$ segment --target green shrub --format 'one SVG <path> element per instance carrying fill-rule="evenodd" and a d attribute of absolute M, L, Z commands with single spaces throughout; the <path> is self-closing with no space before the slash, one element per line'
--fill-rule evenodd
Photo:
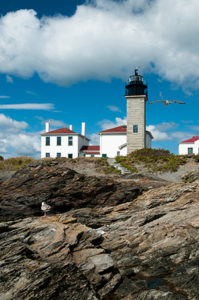
<path fill-rule="evenodd" d="M 173 171 L 171 172 L 177 171 L 180 165 L 186 163 L 186 158 L 184 157 L 172 154 L 167 150 L 161 149 L 141 149 L 133 152 L 125 157 L 116 157 L 116 162 L 121 164 L 122 166 L 126 168 L 132 172 L 137 172 L 137 169 L 138 165 L 142 164 L 144 168 L 146 168 L 150 171 L 159 171 L 163 172 L 168 171 Z"/>

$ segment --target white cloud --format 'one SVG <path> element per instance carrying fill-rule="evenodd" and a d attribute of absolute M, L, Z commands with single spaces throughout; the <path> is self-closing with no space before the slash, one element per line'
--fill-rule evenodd
<path fill-rule="evenodd" d="M 2 155 L 7 158 L 7 157 L 14 156 L 22 155 L 33 156 L 35 157 L 39 155 L 40 151 L 40 138 L 39 133 L 29 133 L 24 131 L 30 126 L 25 122 L 23 121 L 18 121 L 11 118 L 3 114 L 0 114 L 0 155 Z"/>
<path fill-rule="evenodd" d="M 154 141 L 169 140 L 170 140 L 170 139 L 169 135 L 165 132 L 160 131 L 157 127 L 158 126 L 150 125 L 145 128 L 152 133 L 154 139 L 152 140 Z"/>
<path fill-rule="evenodd" d="M 90 145 L 99 145 L 100 143 L 100 141 L 99 134 L 95 133 L 88 135 L 88 137 L 90 140 Z"/>
<path fill-rule="evenodd" d="M 28 128 L 28 124 L 26 122 L 22 121 L 19 122 L 19 121 L 14 120 L 11 118 L 3 114 L 0 114 L 0 134 L 1 134 L 5 131 L 10 131 L 15 132 L 24 129 Z"/>
<path fill-rule="evenodd" d="M 6 141 L 2 140 L 0 140 L 0 155 L 3 156 L 7 153 L 7 148 Z"/>
<path fill-rule="evenodd" d="M 7 109 L 24 110 L 50 110 L 54 108 L 54 105 L 51 103 L 25 103 L 21 104 L 12 104 L 0 105 L 0 109 Z"/>
<path fill-rule="evenodd" d="M 199 125 L 194 125 L 196 126 L 189 126 L 189 128 L 193 130 L 198 132 L 199 135 Z"/>
<path fill-rule="evenodd" d="M 50 126 L 55 127 L 67 127 L 68 126 L 65 122 L 58 120 L 50 119 Z"/>
<path fill-rule="evenodd" d="M 50 121 L 50 127 L 56 128 L 63 127 L 69 127 L 69 125 L 63 121 L 61 120 L 49 119 L 45 119 L 41 116 L 36 116 L 36 118 L 42 122 L 40 123 L 44 125 L 46 122 Z"/>
<path fill-rule="evenodd" d="M 6 81 L 9 83 L 13 83 L 13 79 L 10 75 L 6 75 Z"/>
<path fill-rule="evenodd" d="M 38 18 L 34 10 L 21 10 L 9 13 L 0 18 L 0 72 L 25 77 L 32 76 L 36 71 L 43 80 L 66 85 L 82 80 L 95 79 L 108 80 L 114 77 L 126 79 L 132 66 L 140 65 L 143 72 L 154 72 L 167 79 L 180 84 L 185 83 L 197 88 L 199 81 L 199 39 L 196 38 L 199 31 L 198 13 L 199 9 L 199 0 L 158 0 L 154 1 L 140 0 L 113 1 L 109 0 L 96 0 L 78 7 L 75 14 L 71 17 L 59 16 Z"/>
<path fill-rule="evenodd" d="M 151 132 L 154 138 L 153 141 L 161 141 L 174 140 L 177 142 L 190 138 L 195 134 L 192 132 L 174 131 L 170 131 L 171 129 L 175 129 L 177 126 L 178 125 L 172 122 L 171 122 L 169 123 L 163 123 L 155 125 L 150 125 L 146 127 L 147 130 Z M 170 132 L 167 132 L 168 131 Z"/>
<path fill-rule="evenodd" d="M 106 107 L 111 111 L 116 112 L 121 112 L 121 109 L 119 107 L 110 105 Z"/>
<path fill-rule="evenodd" d="M 14 135 L 10 135 L 4 140 L 6 145 L 7 145 L 7 149 L 12 148 L 16 154 L 17 155 L 34 156 L 38 153 L 40 153 L 40 137 L 38 133 L 31 133 L 33 134 L 23 133 L 21 131 L 21 133 Z"/>
<path fill-rule="evenodd" d="M 165 131 L 172 129 L 174 129 L 178 127 L 178 124 L 177 124 L 173 122 L 169 122 L 167 123 L 168 122 L 163 122 L 161 123 L 156 126 L 158 130 L 162 131 L 160 130 L 167 130 Z"/>
<path fill-rule="evenodd" d="M 51 119 L 49 121 L 50 121 L 50 127 L 58 128 L 59 127 L 68 127 L 68 126 L 64 121 Z M 49 120 L 44 120 L 42 123 L 43 123 L 43 124 Z"/>
<path fill-rule="evenodd" d="M 10 98 L 10 96 L 4 95 L 0 95 L 0 99 L 6 99 Z"/>
<path fill-rule="evenodd" d="M 190 138 L 195 135 L 194 134 L 193 132 L 184 132 L 178 131 L 176 132 L 172 132 L 171 135 L 171 139 L 175 139 L 179 141 L 182 141 Z"/>
<path fill-rule="evenodd" d="M 98 125 L 100 125 L 101 129 L 104 130 L 112 128 L 123 125 L 126 125 L 126 117 L 124 117 L 124 119 L 117 117 L 116 116 L 115 121 L 107 120 L 106 119 L 99 122 L 98 121 Z"/>

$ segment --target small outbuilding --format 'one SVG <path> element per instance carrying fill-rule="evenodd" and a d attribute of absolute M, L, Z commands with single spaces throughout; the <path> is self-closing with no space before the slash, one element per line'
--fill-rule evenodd
<path fill-rule="evenodd" d="M 179 155 L 194 154 L 199 154 L 199 136 L 193 136 L 193 137 L 187 140 L 183 141 L 179 143 Z"/>

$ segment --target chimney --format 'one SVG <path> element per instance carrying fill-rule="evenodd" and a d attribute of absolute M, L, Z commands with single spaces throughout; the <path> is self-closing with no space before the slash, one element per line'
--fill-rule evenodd
<path fill-rule="evenodd" d="M 72 132 L 73 128 L 73 125 L 69 125 L 69 128 Z"/>
<path fill-rule="evenodd" d="M 82 122 L 82 126 L 81 133 L 84 137 L 86 134 L 86 123 L 84 122 Z"/>
<path fill-rule="evenodd" d="M 47 121 L 45 124 L 45 132 L 49 132 L 50 130 L 50 121 Z"/>

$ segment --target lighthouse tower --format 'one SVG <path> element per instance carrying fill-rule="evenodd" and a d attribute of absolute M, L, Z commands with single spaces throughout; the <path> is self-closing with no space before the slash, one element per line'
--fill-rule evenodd
<path fill-rule="evenodd" d="M 126 87 L 125 97 L 127 101 L 127 154 L 128 154 L 138 149 L 146 148 L 146 112 L 147 90 L 147 86 L 144 82 L 142 76 L 138 74 L 138 69 L 135 69 L 135 74 L 129 77 L 129 81 Z"/>

